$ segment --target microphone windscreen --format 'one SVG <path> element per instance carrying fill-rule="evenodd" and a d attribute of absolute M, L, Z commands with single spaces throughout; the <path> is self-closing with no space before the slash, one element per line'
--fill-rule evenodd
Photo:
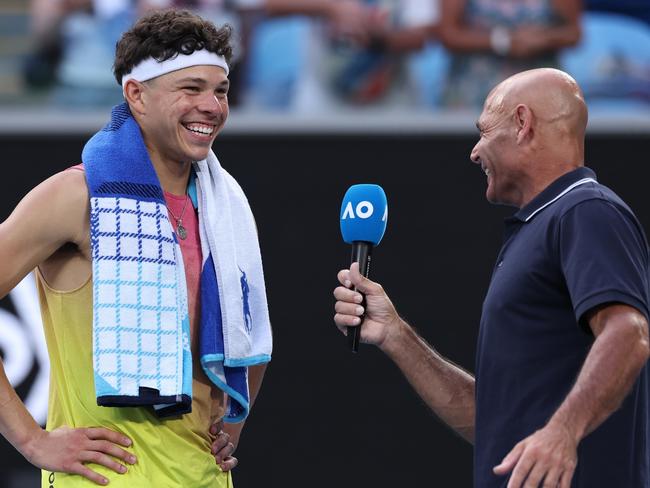
<path fill-rule="evenodd" d="M 388 213 L 387 199 L 384 191 L 379 185 L 369 184 L 358 184 L 350 187 L 343 198 L 340 215 L 340 226 L 343 239 L 346 243 L 352 243 L 356 241 L 363 241 L 378 245 L 382 238 L 386 228 Z"/>

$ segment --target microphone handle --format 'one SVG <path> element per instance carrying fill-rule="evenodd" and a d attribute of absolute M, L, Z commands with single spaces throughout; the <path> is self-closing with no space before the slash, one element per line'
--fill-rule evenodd
<path fill-rule="evenodd" d="M 355 241 L 352 245 L 352 250 L 351 263 L 359 262 L 359 270 L 362 276 L 368 277 L 370 268 L 371 256 L 373 245 L 372 243 L 364 241 Z M 360 317 L 361 321 L 360 326 L 347 326 L 347 331 L 348 343 L 351 351 L 355 354 L 358 350 L 360 339 L 360 330 L 366 313 Z M 366 304 L 365 295 L 362 294 L 363 298 L 361 305 L 365 310 Z M 352 288 L 356 291 L 356 287 Z"/>

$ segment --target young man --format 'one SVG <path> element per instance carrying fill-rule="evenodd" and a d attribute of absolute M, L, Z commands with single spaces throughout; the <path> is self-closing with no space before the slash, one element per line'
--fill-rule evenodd
<path fill-rule="evenodd" d="M 515 75 L 491 90 L 477 125 L 481 136 L 470 157 L 487 174 L 487 200 L 520 208 L 506 223 L 505 241 L 497 260 L 483 306 L 477 350 L 476 379 L 437 353 L 401 319 L 380 285 L 360 276 L 357 264 L 339 273 L 335 322 L 344 333 L 347 326 L 359 326 L 363 313 L 361 340 L 377 345 L 398 365 L 412 385 L 437 415 L 475 446 L 475 486 L 483 488 L 558 487 L 565 488 L 650 487 L 650 440 L 648 382 L 649 251 L 644 232 L 629 207 L 609 189 L 597 182 L 594 172 L 583 166 L 587 109 L 577 83 L 565 73 L 552 69 L 537 69 Z M 366 308 L 361 307 L 362 295 L 348 288 L 353 285 L 366 296 Z"/>
<path fill-rule="evenodd" d="M 238 462 L 233 456 L 245 418 L 257 394 L 271 350 L 270 327 L 253 218 L 241 188 L 220 166 L 210 148 L 228 115 L 228 64 L 231 54 L 229 27 L 216 27 L 187 11 L 164 11 L 143 17 L 118 43 L 114 71 L 127 103 L 114 109 L 110 123 L 87 143 L 82 158 L 84 164 L 53 176 L 29 193 L 0 228 L 0 296 L 4 296 L 28 273 L 37 267 L 38 288 L 52 369 L 47 430 L 43 430 L 28 413 L 0 368 L 0 433 L 34 465 L 43 469 L 43 487 L 81 487 L 95 484 L 130 487 L 231 487 L 230 471 Z"/>

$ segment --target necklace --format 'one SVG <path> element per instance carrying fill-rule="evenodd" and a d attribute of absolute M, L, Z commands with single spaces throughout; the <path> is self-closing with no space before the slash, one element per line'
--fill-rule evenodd
<path fill-rule="evenodd" d="M 176 222 L 177 231 L 177 235 L 179 236 L 181 240 L 185 240 L 187 237 L 187 232 L 185 228 L 182 224 L 182 220 L 189 198 L 190 197 L 186 194 L 185 202 L 183 208 L 179 217 L 176 217 L 172 211 L 166 203 L 165 204 L 170 214 Z"/>

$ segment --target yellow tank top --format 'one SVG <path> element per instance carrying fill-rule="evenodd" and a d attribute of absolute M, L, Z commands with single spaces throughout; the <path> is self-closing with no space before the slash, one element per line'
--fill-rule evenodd
<path fill-rule="evenodd" d="M 137 456 L 138 461 L 134 466 L 129 465 L 127 474 L 119 474 L 100 465 L 88 464 L 90 468 L 109 479 L 111 488 L 231 488 L 232 484 L 230 473 L 222 473 L 210 451 L 212 439 L 209 433 L 210 424 L 223 414 L 222 405 L 215 403 L 211 386 L 194 378 L 192 412 L 179 418 L 163 420 L 158 419 L 149 407 L 101 407 L 97 405 L 94 390 L 92 351 L 92 278 L 78 289 L 62 292 L 51 289 L 37 271 L 37 285 L 45 334 L 51 366 L 47 431 L 65 425 L 71 427 L 103 427 L 123 433 L 134 442 L 128 450 Z M 88 488 L 98 486 L 81 476 L 42 471 L 42 488 Z"/>

